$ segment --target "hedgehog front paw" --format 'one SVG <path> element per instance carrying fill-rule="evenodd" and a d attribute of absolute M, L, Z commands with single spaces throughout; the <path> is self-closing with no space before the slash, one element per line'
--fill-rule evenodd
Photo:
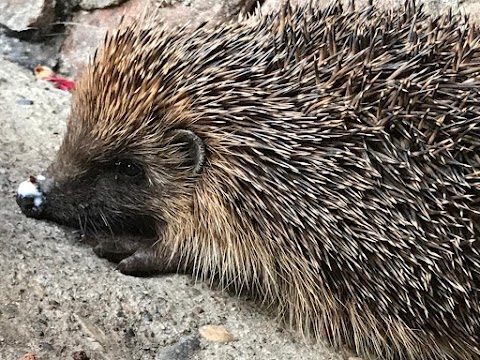
<path fill-rule="evenodd" d="M 104 258 L 112 262 L 117 263 L 128 257 L 132 255 L 142 247 L 146 245 L 152 245 L 155 240 L 149 240 L 133 238 L 129 236 L 127 237 L 121 237 L 106 241 L 101 241 L 95 246 L 93 248 L 94 253 L 100 258 Z"/>
<path fill-rule="evenodd" d="M 139 249 L 132 255 L 124 259 L 115 268 L 125 275 L 136 276 L 147 276 L 162 273 L 174 273 L 177 269 L 177 263 L 166 257 L 162 257 L 156 247 L 153 246 L 143 247 Z"/>

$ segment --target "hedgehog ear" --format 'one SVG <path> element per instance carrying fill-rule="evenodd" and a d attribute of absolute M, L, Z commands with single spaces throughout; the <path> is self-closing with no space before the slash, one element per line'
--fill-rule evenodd
<path fill-rule="evenodd" d="M 178 147 L 180 152 L 184 155 L 185 163 L 184 165 L 192 168 L 194 173 L 197 174 L 201 171 L 205 162 L 206 156 L 205 146 L 204 143 L 200 137 L 192 131 L 183 129 L 176 129 L 172 131 L 172 144 Z"/>

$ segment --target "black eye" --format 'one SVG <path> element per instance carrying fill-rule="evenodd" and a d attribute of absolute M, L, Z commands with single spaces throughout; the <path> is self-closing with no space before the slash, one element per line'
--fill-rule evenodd
<path fill-rule="evenodd" d="M 115 163 L 120 173 L 130 177 L 134 177 L 139 175 L 142 171 L 140 167 L 130 161 L 120 161 L 116 163 Z"/>

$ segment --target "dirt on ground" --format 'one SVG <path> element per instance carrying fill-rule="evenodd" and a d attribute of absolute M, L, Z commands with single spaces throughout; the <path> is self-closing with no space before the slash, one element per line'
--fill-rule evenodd
<path fill-rule="evenodd" d="M 49 83 L 36 81 L 31 72 L 0 58 L 0 360 L 18 360 L 28 352 L 36 353 L 39 360 L 74 359 L 73 352 L 82 351 L 92 360 L 147 359 L 163 360 L 188 359 L 267 359 L 339 360 L 343 358 L 320 344 L 307 344 L 293 332 L 285 330 L 273 316 L 253 302 L 194 281 L 190 276 L 174 275 L 145 278 L 128 277 L 117 272 L 114 264 L 96 257 L 77 232 L 48 223 L 27 218 L 21 214 L 14 197 L 17 186 L 31 174 L 37 174 L 50 163 L 61 141 L 70 104 L 70 93 L 56 89 Z M 221 325 L 236 338 L 230 342 L 210 342 L 201 336 L 198 331 L 205 325 Z"/>

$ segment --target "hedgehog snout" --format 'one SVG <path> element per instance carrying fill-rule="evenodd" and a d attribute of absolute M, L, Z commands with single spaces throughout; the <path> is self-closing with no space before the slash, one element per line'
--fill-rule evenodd
<path fill-rule="evenodd" d="M 17 189 L 16 197 L 16 201 L 22 211 L 27 217 L 40 218 L 46 207 L 46 193 L 52 182 L 51 180 L 42 175 L 30 176 L 28 180 L 22 182 Z"/>

